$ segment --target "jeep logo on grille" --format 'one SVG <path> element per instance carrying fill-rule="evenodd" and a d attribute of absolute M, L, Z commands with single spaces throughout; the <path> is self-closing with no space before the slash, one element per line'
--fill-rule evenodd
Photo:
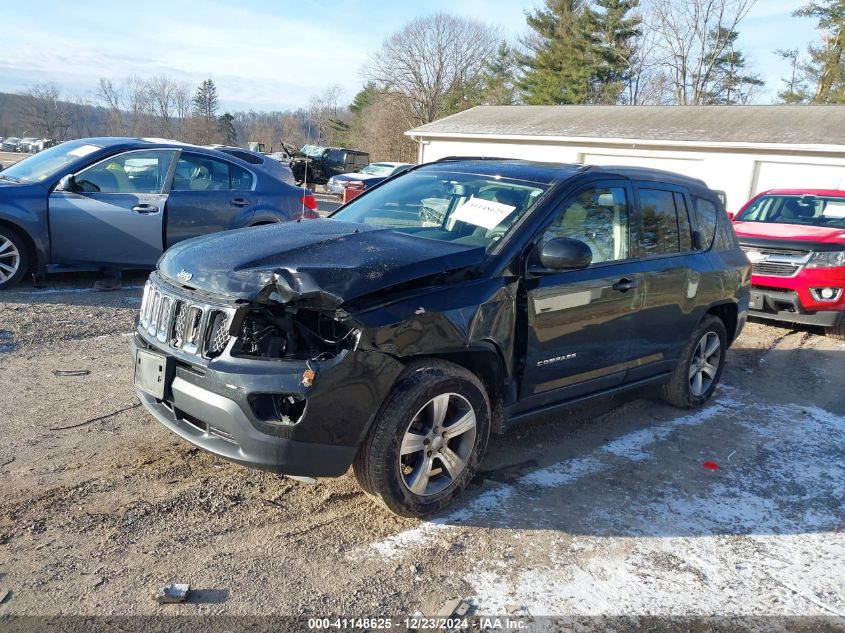
<path fill-rule="evenodd" d="M 182 282 L 185 283 L 189 282 L 193 276 L 189 271 L 182 269 L 177 275 L 177 279 Z"/>

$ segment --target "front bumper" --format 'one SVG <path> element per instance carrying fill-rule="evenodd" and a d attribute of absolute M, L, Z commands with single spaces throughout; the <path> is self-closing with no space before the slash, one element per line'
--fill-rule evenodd
<path fill-rule="evenodd" d="M 834 304 L 829 307 L 834 309 L 810 310 L 806 309 L 797 291 L 788 289 L 758 287 L 752 287 L 751 294 L 751 305 L 749 311 L 749 316 L 779 321 L 829 327 L 837 325 L 845 312 L 845 306 Z"/>
<path fill-rule="evenodd" d="M 136 392 L 144 407 L 163 425 L 192 444 L 226 459 L 246 466 L 290 475 L 314 477 L 330 477 L 342 475 L 350 467 L 359 445 L 402 365 L 382 354 L 351 351 L 326 363 L 317 363 L 317 376 L 311 389 L 301 385 L 305 362 L 259 361 L 236 359 L 226 355 L 202 365 L 185 362 L 183 356 L 161 345 L 152 343 L 137 332 L 129 348 L 134 358 L 138 347 L 173 358 L 174 369 L 161 400 L 136 388 Z M 305 411 L 296 423 L 286 424 L 259 419 L 250 404 L 250 395 L 267 393 L 293 394 L 306 399 Z"/>

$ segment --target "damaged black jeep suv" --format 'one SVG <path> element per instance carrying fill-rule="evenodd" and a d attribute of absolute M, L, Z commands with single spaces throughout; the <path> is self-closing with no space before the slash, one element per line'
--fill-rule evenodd
<path fill-rule="evenodd" d="M 625 389 L 660 383 L 664 399 L 680 407 L 695 407 L 710 399 L 721 375 L 726 350 L 743 328 L 749 303 L 749 262 L 739 248 L 719 197 L 699 180 L 655 170 L 532 163 L 514 160 L 448 159 L 416 168 L 367 192 L 326 219 L 238 230 L 184 241 L 166 252 L 146 286 L 133 344 L 135 388 L 144 406 L 166 427 L 199 447 L 244 465 L 302 477 L 340 476 L 352 466 L 363 489 L 397 514 L 418 516 L 441 509 L 464 489 L 476 472 L 490 435 L 527 418 Z"/>

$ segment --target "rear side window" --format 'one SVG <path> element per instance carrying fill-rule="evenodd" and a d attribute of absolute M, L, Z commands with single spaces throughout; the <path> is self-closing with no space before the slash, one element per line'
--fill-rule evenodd
<path fill-rule="evenodd" d="M 232 156 L 233 155 L 242 160 L 251 164 L 262 164 L 262 159 L 252 154 L 245 152 L 232 152 Z"/>
<path fill-rule="evenodd" d="M 702 248 L 706 250 L 710 249 L 716 232 L 718 209 L 715 203 L 709 200 L 701 198 L 695 198 L 695 209 L 697 218 L 698 228 L 702 237 Z"/>
<path fill-rule="evenodd" d="M 252 189 L 253 181 L 253 176 L 249 171 L 231 163 L 230 165 L 231 189 L 236 190 L 248 190 Z"/>
<path fill-rule="evenodd" d="M 639 238 L 639 247 L 643 256 L 651 256 L 676 253 L 680 253 L 680 233 L 678 223 L 678 214 L 676 210 L 673 192 L 662 190 L 642 188 L 639 190 L 641 207 L 641 230 Z"/>

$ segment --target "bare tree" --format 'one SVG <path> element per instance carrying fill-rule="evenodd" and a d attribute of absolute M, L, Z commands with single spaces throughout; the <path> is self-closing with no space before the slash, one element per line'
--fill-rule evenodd
<path fill-rule="evenodd" d="M 100 78 L 98 88 L 96 92 L 96 97 L 107 112 L 107 130 L 109 135 L 122 135 L 126 133 L 124 114 L 124 89 L 119 85 L 115 85 L 111 79 L 104 78 Z"/>
<path fill-rule="evenodd" d="M 384 41 L 379 51 L 374 54 L 366 74 L 382 91 L 405 98 L 409 105 L 410 126 L 427 123 L 447 114 L 475 105 L 481 84 L 486 62 L 495 56 L 501 38 L 495 29 L 475 20 L 440 13 L 418 18 Z"/>
<path fill-rule="evenodd" d="M 175 100 L 176 83 L 165 75 L 159 75 L 151 79 L 147 84 L 148 101 L 150 110 L 157 123 L 159 134 L 165 138 L 173 138 L 174 134 L 173 118 L 175 114 L 176 105 Z"/>
<path fill-rule="evenodd" d="M 126 78 L 124 86 L 125 98 L 129 116 L 129 122 L 126 130 L 134 136 L 148 136 L 152 134 L 152 129 L 150 113 L 150 101 L 147 81 L 137 76 L 133 75 Z"/>
<path fill-rule="evenodd" d="M 31 127 L 31 133 L 37 133 L 49 138 L 66 139 L 69 125 L 68 104 L 61 101 L 59 90 L 55 84 L 39 84 L 32 87 L 22 94 L 23 100 L 21 107 L 21 115 L 26 124 Z"/>
<path fill-rule="evenodd" d="M 659 55 L 657 61 L 664 67 L 665 79 L 671 91 L 674 102 L 681 105 L 696 105 L 704 103 L 712 98 L 714 84 L 718 79 L 718 65 L 731 43 L 729 36 L 736 32 L 741 21 L 746 17 L 757 0 L 653 0 L 648 21 L 659 37 L 657 47 Z"/>
<path fill-rule="evenodd" d="M 341 120 L 348 115 L 348 111 L 340 106 L 340 102 L 343 95 L 343 89 L 338 85 L 332 85 L 320 95 L 311 98 L 308 111 L 312 132 L 311 138 L 315 143 L 332 146 L 335 127 L 333 123 Z"/>

